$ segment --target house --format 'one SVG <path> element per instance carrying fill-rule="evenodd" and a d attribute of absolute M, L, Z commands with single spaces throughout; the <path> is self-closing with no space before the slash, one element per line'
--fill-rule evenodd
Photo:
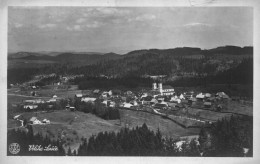
<path fill-rule="evenodd" d="M 154 98 L 151 98 L 153 99 L 150 101 L 150 104 L 155 104 L 159 102 Z"/>
<path fill-rule="evenodd" d="M 165 97 L 160 95 L 161 96 L 158 96 L 156 97 L 158 101 L 159 102 L 163 102 L 165 99 Z"/>
<path fill-rule="evenodd" d="M 188 100 L 188 104 L 190 105 L 194 105 L 197 100 L 197 99 L 193 97 L 189 99 Z"/>
<path fill-rule="evenodd" d="M 104 100 L 100 103 L 103 104 L 106 106 L 108 105 L 108 101 L 106 100 Z"/>
<path fill-rule="evenodd" d="M 151 96 L 155 98 L 161 95 L 161 93 L 157 90 L 151 90 L 147 92 L 147 96 Z"/>
<path fill-rule="evenodd" d="M 205 98 L 205 94 L 201 93 L 200 92 L 197 96 L 196 94 L 196 99 L 199 100 L 203 100 Z"/>
<path fill-rule="evenodd" d="M 192 91 L 190 92 L 184 93 L 184 97 L 187 99 L 189 99 L 193 97 L 194 92 Z"/>
<path fill-rule="evenodd" d="M 127 91 L 126 90 L 125 95 L 132 95 L 133 94 L 132 91 Z"/>
<path fill-rule="evenodd" d="M 108 92 L 104 91 L 103 93 L 102 91 L 101 97 L 103 98 L 107 98 L 108 96 Z"/>
<path fill-rule="evenodd" d="M 112 96 L 113 93 L 112 90 L 111 90 L 106 93 L 110 96 Z"/>
<path fill-rule="evenodd" d="M 141 98 L 149 96 L 148 95 L 148 93 L 142 93 Z"/>
<path fill-rule="evenodd" d="M 123 103 L 123 107 L 125 108 L 129 108 L 133 106 L 132 104 L 128 103 Z"/>
<path fill-rule="evenodd" d="M 211 96 L 211 94 L 209 93 L 205 93 L 205 97 L 208 98 L 212 97 Z"/>
<path fill-rule="evenodd" d="M 218 92 L 217 94 L 216 92 L 216 97 L 222 98 L 225 99 L 229 99 L 229 97 L 226 93 L 222 92 Z"/>
<path fill-rule="evenodd" d="M 71 109 L 70 108 L 70 105 L 68 105 L 64 108 L 67 110 Z"/>
<path fill-rule="evenodd" d="M 95 89 L 93 92 L 95 94 L 97 94 L 101 91 L 99 89 Z"/>
<path fill-rule="evenodd" d="M 133 100 L 129 102 L 131 103 L 130 104 L 134 105 L 132 106 L 137 106 L 138 105 L 137 101 Z"/>
<path fill-rule="evenodd" d="M 47 102 L 51 103 L 55 103 L 57 100 L 58 99 L 52 98 Z"/>
<path fill-rule="evenodd" d="M 93 103 L 96 99 L 97 98 L 89 97 L 82 97 L 81 100 L 83 102 L 92 102 Z"/>
<path fill-rule="evenodd" d="M 168 104 L 164 102 L 165 103 L 156 103 L 153 107 L 156 109 L 167 109 L 168 108 Z"/>
<path fill-rule="evenodd" d="M 69 107 L 70 111 L 75 111 L 77 109 L 74 107 L 70 107 L 70 109 Z"/>
<path fill-rule="evenodd" d="M 57 95 L 53 95 L 53 98 L 56 99 L 57 97 Z"/>
<path fill-rule="evenodd" d="M 39 99 L 36 99 L 32 100 L 24 100 L 23 102 L 27 104 L 39 104 L 44 103 L 44 100 Z"/>
<path fill-rule="evenodd" d="M 141 101 L 143 105 L 147 105 L 154 104 L 158 102 L 156 99 L 151 96 L 148 96 L 143 98 L 142 97 Z"/>
<path fill-rule="evenodd" d="M 77 94 L 76 93 L 75 98 L 82 98 L 84 96 L 81 94 Z"/>
<path fill-rule="evenodd" d="M 155 91 L 159 91 L 160 93 L 160 95 L 167 95 L 165 96 L 169 95 L 173 95 L 175 92 L 174 93 L 174 88 L 172 86 L 168 85 L 163 86 L 162 83 L 158 83 L 158 87 L 157 88 L 157 83 L 153 83 L 152 86 L 152 90 Z"/>
<path fill-rule="evenodd" d="M 15 119 L 15 120 L 19 118 L 21 115 L 17 115 L 12 118 Z"/>
<path fill-rule="evenodd" d="M 171 97 L 170 101 L 176 103 L 181 103 L 181 99 L 180 99 L 176 96 L 172 97 Z"/>
<path fill-rule="evenodd" d="M 210 108 L 212 105 L 212 103 L 210 102 L 204 102 L 204 107 L 206 108 Z"/>
<path fill-rule="evenodd" d="M 50 124 L 50 120 L 44 119 L 43 119 L 42 123 L 49 124 Z"/>
<path fill-rule="evenodd" d="M 184 95 L 182 94 L 180 94 L 179 99 L 185 99 Z"/>
<path fill-rule="evenodd" d="M 171 107 L 176 107 L 177 103 L 171 102 L 167 102 L 168 106 Z"/>
<path fill-rule="evenodd" d="M 35 104 L 27 104 L 29 105 L 24 105 L 23 108 L 26 109 L 31 109 L 29 110 L 35 109 L 39 106 Z"/>
<path fill-rule="evenodd" d="M 108 101 L 108 107 L 115 107 L 116 104 L 114 104 L 116 103 L 112 101 Z"/>
<path fill-rule="evenodd" d="M 40 122 L 36 117 L 32 117 L 29 121 L 29 123 L 34 124 L 41 124 L 41 120 Z"/>

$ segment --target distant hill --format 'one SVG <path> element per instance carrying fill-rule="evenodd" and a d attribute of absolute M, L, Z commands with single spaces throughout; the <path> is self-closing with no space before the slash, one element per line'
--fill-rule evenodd
<path fill-rule="evenodd" d="M 9 68 L 15 68 L 24 66 L 29 67 L 40 66 L 42 62 L 45 64 L 52 63 L 69 65 L 72 67 L 80 67 L 90 65 L 96 65 L 94 70 L 102 70 L 102 74 L 106 74 L 120 76 L 130 73 L 130 74 L 145 75 L 143 74 L 156 75 L 162 74 L 166 75 L 182 73 L 210 73 L 210 74 L 230 68 L 238 64 L 238 62 L 247 57 L 253 57 L 253 47 L 222 46 L 224 47 L 218 47 L 213 49 L 203 50 L 199 48 L 189 47 L 181 47 L 170 49 L 145 49 L 132 51 L 122 55 L 117 54 L 112 52 L 103 54 L 104 53 L 86 52 L 66 52 L 53 55 L 54 52 L 42 52 L 37 53 L 31 52 L 19 52 L 8 56 L 8 60 Z M 202 59 L 200 60 L 194 60 L 196 59 Z"/>
<path fill-rule="evenodd" d="M 8 56 L 8 58 L 10 62 L 28 61 L 32 62 L 33 61 L 46 61 L 58 63 L 70 63 L 76 66 L 78 65 L 78 66 L 94 64 L 98 62 L 109 60 L 113 60 L 117 59 L 122 58 L 122 56 L 118 54 L 112 53 L 103 54 L 99 53 L 95 54 L 96 53 L 89 53 L 91 54 L 85 53 L 69 53 L 71 52 L 64 53 L 60 53 L 54 56 L 39 54 L 39 53 L 19 52 L 20 53 L 13 54 L 10 56 Z"/>
<path fill-rule="evenodd" d="M 249 55 L 251 54 L 252 56 L 253 52 L 253 47 L 245 47 L 229 46 L 226 46 L 222 47 L 218 47 L 213 49 L 205 50 L 206 54 L 223 54 L 238 55 L 242 55 L 249 54 Z"/>
<path fill-rule="evenodd" d="M 213 49 L 203 50 L 199 49 L 201 48 L 185 47 L 180 47 L 172 49 L 148 49 L 138 50 L 132 51 L 126 54 L 128 56 L 137 56 L 142 55 L 148 53 L 164 55 L 179 56 L 199 55 L 215 55 L 219 54 L 232 55 L 243 55 L 249 54 L 247 55 L 253 54 L 253 47 L 247 47 L 229 46 L 226 46 L 222 47 L 218 47 Z"/>
<path fill-rule="evenodd" d="M 80 54 L 95 55 L 102 55 L 105 53 L 93 52 L 63 52 L 47 51 L 41 51 L 37 52 L 22 52 L 12 53 L 8 53 L 8 59 L 12 59 L 21 58 L 28 56 L 45 56 L 43 55 L 51 56 L 55 56 L 65 53 Z M 37 60 L 35 59 L 31 58 L 33 59 L 31 60 Z M 30 59 L 29 57 L 28 59 Z"/>

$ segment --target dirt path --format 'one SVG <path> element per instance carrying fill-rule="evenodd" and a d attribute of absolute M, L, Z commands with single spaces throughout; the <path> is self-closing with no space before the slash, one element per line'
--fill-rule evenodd
<path fill-rule="evenodd" d="M 25 97 L 36 98 L 52 98 L 50 97 L 40 97 L 30 96 L 18 94 L 8 93 L 8 95 L 13 96 Z"/>

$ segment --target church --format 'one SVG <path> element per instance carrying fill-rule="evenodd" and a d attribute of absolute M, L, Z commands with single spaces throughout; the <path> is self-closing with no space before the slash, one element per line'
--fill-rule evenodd
<path fill-rule="evenodd" d="M 157 91 L 161 94 L 159 95 L 166 96 L 172 95 L 176 92 L 174 92 L 174 88 L 172 86 L 168 85 L 163 86 L 162 83 L 158 83 L 158 85 L 157 87 L 157 83 L 153 83 L 152 87 L 152 91 Z"/>

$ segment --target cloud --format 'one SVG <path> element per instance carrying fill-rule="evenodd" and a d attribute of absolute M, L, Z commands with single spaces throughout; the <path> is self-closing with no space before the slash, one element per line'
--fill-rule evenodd
<path fill-rule="evenodd" d="M 73 25 L 75 26 L 70 27 L 72 26 L 68 26 L 65 28 L 69 31 L 82 31 L 83 29 L 81 25 Z"/>
<path fill-rule="evenodd" d="M 183 27 L 211 27 L 214 25 L 210 24 L 204 23 L 194 22 L 196 23 L 192 23 L 184 24 Z"/>
<path fill-rule="evenodd" d="M 103 25 L 103 23 L 102 22 L 94 21 L 93 23 L 86 25 L 86 27 L 91 28 L 97 28 Z"/>
<path fill-rule="evenodd" d="M 152 14 L 143 14 L 145 15 L 141 15 L 134 18 L 130 18 L 129 17 L 128 22 L 137 21 L 147 21 L 148 20 L 149 21 L 157 19 L 156 18 L 156 16 Z"/>
<path fill-rule="evenodd" d="M 50 28 L 54 28 L 58 25 L 54 24 L 42 24 L 38 26 L 38 27 L 42 29 Z"/>
<path fill-rule="evenodd" d="M 131 11 L 126 9 L 120 8 L 104 7 L 100 7 L 96 8 L 89 8 L 84 11 L 83 14 L 84 17 L 102 17 L 117 16 L 117 17 L 120 16 L 125 16 L 129 14 L 130 12 Z"/>
<path fill-rule="evenodd" d="M 121 16 L 129 14 L 130 12 L 129 10 L 117 8 L 104 7 L 102 8 L 97 8 L 96 10 L 102 14 L 105 15 L 119 15 Z"/>
<path fill-rule="evenodd" d="M 80 24 L 81 23 L 83 23 L 87 20 L 84 18 L 80 18 L 75 21 Z"/>

